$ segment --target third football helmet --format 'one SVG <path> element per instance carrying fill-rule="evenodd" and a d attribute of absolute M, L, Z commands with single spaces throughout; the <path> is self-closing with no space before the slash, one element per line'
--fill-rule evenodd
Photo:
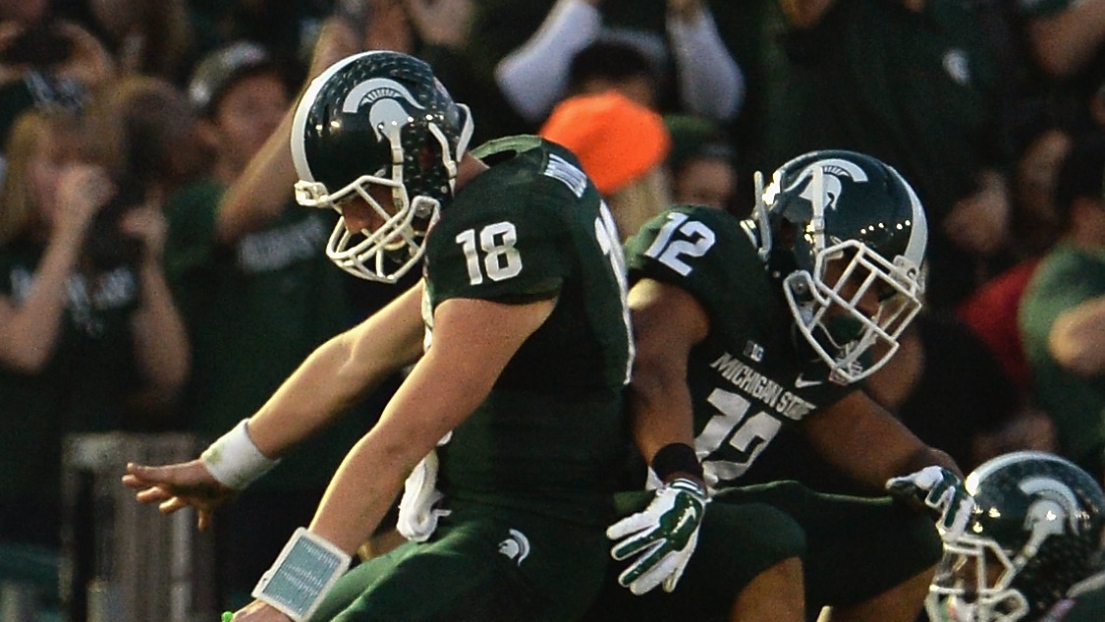
<path fill-rule="evenodd" d="M 1102 537 L 1105 526 L 1105 497 L 1095 479 L 1079 467 L 1062 458 L 1042 452 L 1019 451 L 994 458 L 975 469 L 966 479 L 966 487 L 977 502 L 964 535 L 945 542 L 945 556 L 939 567 L 925 605 L 931 620 L 958 622 L 1028 622 L 1040 620 L 1077 583 L 1101 571 Z"/>
<path fill-rule="evenodd" d="M 291 142 L 292 157 L 300 180 L 296 185 L 296 200 L 304 206 L 341 208 L 342 200 L 360 195 L 378 214 L 385 223 L 375 231 L 348 231 L 342 218 L 327 244 L 327 255 L 341 268 L 361 278 L 393 283 L 418 262 L 424 251 L 424 234 L 442 206 L 452 199 L 457 168 L 473 132 L 468 108 L 455 103 L 424 61 L 398 52 L 373 51 L 353 55 L 334 64 L 313 80 L 299 101 L 294 115 Z M 379 201 L 369 193 L 373 185 L 385 187 L 392 201 Z"/>
<path fill-rule="evenodd" d="M 927 223 L 921 203 L 910 185 L 891 167 L 873 157 L 843 149 L 810 152 L 787 162 L 774 172 L 770 184 L 764 189 L 761 175 L 756 175 L 757 202 L 752 219 L 744 223 L 770 273 L 780 280 L 798 330 L 830 370 L 829 379 L 842 384 L 856 382 L 880 368 L 898 349 L 898 338 L 920 308 L 923 288 L 922 267 L 927 240 Z M 878 296 L 878 311 L 864 313 L 856 306 L 873 291 Z"/>

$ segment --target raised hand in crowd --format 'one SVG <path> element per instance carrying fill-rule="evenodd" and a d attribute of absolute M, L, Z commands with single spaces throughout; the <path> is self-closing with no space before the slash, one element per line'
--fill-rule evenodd
<path fill-rule="evenodd" d="M 1011 206 L 1008 186 L 1004 176 L 994 170 L 984 170 L 979 175 L 979 185 L 976 191 L 958 200 L 950 213 L 941 224 L 943 231 L 949 238 L 963 249 L 979 255 L 990 255 L 1001 250 L 1008 240 L 1011 214 Z"/>
<path fill-rule="evenodd" d="M 101 41 L 84 28 L 76 23 L 61 20 L 50 20 L 41 25 L 30 25 L 11 20 L 0 21 L 0 84 L 24 78 L 29 71 L 46 71 L 57 78 L 70 79 L 87 88 L 93 88 L 104 83 L 116 75 L 116 64 L 111 54 Z"/>
<path fill-rule="evenodd" d="M 473 15 L 474 7 L 472 0 L 405 0 L 410 20 L 424 43 L 442 46 L 453 49 L 462 49 L 466 45 Z"/>

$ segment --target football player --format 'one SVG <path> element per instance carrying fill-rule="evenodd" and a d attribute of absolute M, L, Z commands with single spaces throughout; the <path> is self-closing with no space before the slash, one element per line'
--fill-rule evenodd
<path fill-rule="evenodd" d="M 309 616 L 394 501 L 410 472 L 421 479 L 404 501 L 401 517 L 415 541 L 375 564 L 390 566 L 387 578 L 366 591 L 346 615 L 362 619 L 435 620 L 460 607 L 477 619 L 570 619 L 587 601 L 602 574 L 611 475 L 623 449 L 621 391 L 628 376 L 631 348 L 621 260 L 609 215 L 571 154 L 534 139 L 497 145 L 514 155 L 492 168 L 466 152 L 472 124 L 467 107 L 454 103 L 425 62 L 396 52 L 367 52 L 340 60 L 309 84 L 293 117 L 290 147 L 298 177 L 297 200 L 303 205 L 342 213 L 325 251 L 344 270 L 366 279 L 392 283 L 417 266 L 425 267 L 423 280 L 362 324 L 322 345 L 256 414 L 210 447 L 199 461 L 182 466 L 216 489 L 239 489 L 309 431 L 319 428 L 394 370 L 415 363 L 376 425 L 347 455 L 307 531 L 298 532 L 253 594 L 259 599 L 236 613 L 235 620 L 301 619 Z M 163 484 L 166 471 L 133 469 L 131 481 L 143 501 L 158 501 L 171 510 L 186 504 L 185 492 Z M 313 586 L 290 596 L 286 585 L 303 577 Z M 428 584 L 443 597 L 411 599 Z M 434 478 L 449 502 L 433 504 Z"/>
<path fill-rule="evenodd" d="M 975 469 L 966 479 L 966 487 L 977 502 L 965 533 L 945 540 L 945 556 L 938 568 L 925 606 L 932 622 L 1099 622 L 1105 619 L 1105 574 L 1102 539 L 1105 528 L 1105 494 L 1092 476 L 1065 458 L 1041 452 L 1018 451 L 993 458 Z"/>
<path fill-rule="evenodd" d="M 926 445 L 861 391 L 862 381 L 895 354 L 898 338 L 921 307 L 922 271 L 927 234 L 924 210 L 911 188 L 896 171 L 873 157 L 849 151 L 820 151 L 802 155 L 778 168 L 766 190 L 757 175 L 759 202 L 752 219 L 741 221 L 724 211 L 699 206 L 675 205 L 645 225 L 626 245 L 631 285 L 630 298 L 637 353 L 629 397 L 637 443 L 651 466 L 654 486 L 657 461 L 669 472 L 702 472 L 712 494 L 702 530 L 723 503 L 764 503 L 783 510 L 804 528 L 808 544 L 804 563 L 807 606 L 814 612 L 828 605 L 827 619 L 912 622 L 920 611 L 941 550 L 941 540 L 927 513 L 937 518 L 940 531 L 961 533 L 972 504 L 952 458 Z M 686 567 L 684 579 L 670 595 L 657 591 L 632 600 L 615 591 L 601 600 L 595 620 L 621 610 L 627 619 L 663 619 L 693 611 L 708 615 L 723 611 L 729 600 L 724 584 L 727 550 L 700 544 Z M 874 493 L 868 498 L 819 494 L 791 481 L 741 488 L 741 477 L 787 425 L 799 429 L 827 461 Z M 648 504 L 649 495 L 623 497 L 626 512 Z M 647 571 L 636 558 L 620 579 L 624 583 Z M 633 542 L 614 529 L 616 558 Z"/>
<path fill-rule="evenodd" d="M 233 615 L 235 622 L 294 619 L 539 621 L 577 619 L 598 591 L 609 559 L 605 530 L 613 516 L 612 491 L 625 449 L 623 394 L 633 360 L 623 256 L 612 217 L 571 152 L 535 137 L 506 138 L 467 152 L 472 123 L 467 107 L 454 103 L 426 63 L 402 53 L 375 51 L 352 55 L 329 67 L 306 88 L 288 125 L 299 204 L 338 211 L 342 217 L 327 243 L 326 253 L 339 267 L 361 278 L 392 283 L 417 266 L 424 272 L 420 282 L 363 323 L 318 348 L 257 413 L 215 442 L 196 461 L 164 467 L 130 466 L 124 481 L 142 502 L 159 503 L 164 513 L 195 505 L 205 523 L 216 505 L 265 472 L 291 446 L 325 425 L 395 371 L 413 365 L 375 427 L 348 453 L 308 528 L 298 530 L 252 594 L 258 599 Z M 400 491 L 399 529 L 409 542 L 346 573 L 351 555 L 373 532 Z M 703 507 L 690 515 L 695 534 Z M 781 557 L 794 558 L 802 542 Z"/>

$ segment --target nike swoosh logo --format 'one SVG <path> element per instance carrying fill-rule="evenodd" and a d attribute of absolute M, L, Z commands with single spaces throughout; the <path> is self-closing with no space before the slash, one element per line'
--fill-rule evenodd
<path fill-rule="evenodd" d="M 809 387 L 816 386 L 823 384 L 823 381 L 819 380 L 807 380 L 800 374 L 795 381 L 795 387 L 800 389 Z"/>

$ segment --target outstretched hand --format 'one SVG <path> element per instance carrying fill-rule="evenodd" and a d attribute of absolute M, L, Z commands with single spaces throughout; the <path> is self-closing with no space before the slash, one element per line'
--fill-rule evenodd
<path fill-rule="evenodd" d="M 406 6 L 412 24 L 425 42 L 455 49 L 462 49 L 466 46 L 475 7 L 472 0 L 406 0 Z"/>
<path fill-rule="evenodd" d="M 122 477 L 123 486 L 136 490 L 136 500 L 145 504 L 157 503 L 161 514 L 170 514 L 186 507 L 193 507 L 197 512 L 199 530 L 205 530 L 210 526 L 213 511 L 233 497 L 236 491 L 223 485 L 216 480 L 200 459 L 164 466 L 148 466 L 127 463 L 127 474 Z"/>

